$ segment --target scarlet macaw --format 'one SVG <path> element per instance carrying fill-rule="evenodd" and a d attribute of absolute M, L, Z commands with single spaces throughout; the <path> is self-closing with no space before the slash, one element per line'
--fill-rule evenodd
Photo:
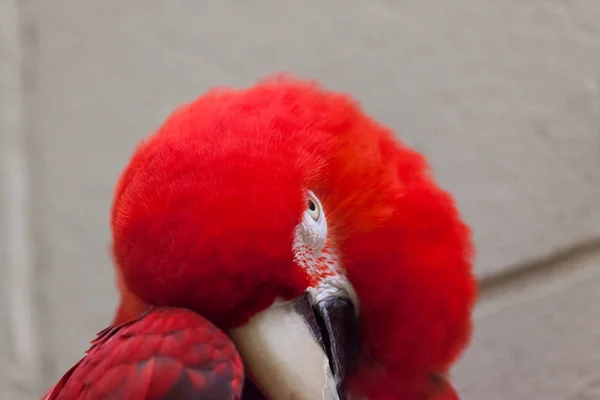
<path fill-rule="evenodd" d="M 156 133 L 141 143 L 120 178 L 111 215 L 113 251 L 122 300 L 111 327 L 100 333 L 86 356 L 48 393 L 46 399 L 295 399 L 450 400 L 459 398 L 445 375 L 468 342 L 471 330 L 471 311 L 477 294 L 471 266 L 472 246 L 469 228 L 461 221 L 451 196 L 435 184 L 424 157 L 398 141 L 390 130 L 367 116 L 350 96 L 321 88 L 319 84 L 278 76 L 243 90 L 217 88 L 175 111 Z"/>

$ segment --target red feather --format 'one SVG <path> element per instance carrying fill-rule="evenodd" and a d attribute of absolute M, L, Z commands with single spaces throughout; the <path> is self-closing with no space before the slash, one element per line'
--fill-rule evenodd
<path fill-rule="evenodd" d="M 244 377 L 241 360 L 233 344 L 225 334 L 199 315 L 185 309 L 159 308 L 151 310 L 130 322 L 110 327 L 99 333 L 84 358 L 70 370 L 46 396 L 44 400 L 106 400 L 111 399 L 134 400 L 144 399 L 171 400 L 186 398 L 196 398 L 222 400 L 240 399 Z"/>

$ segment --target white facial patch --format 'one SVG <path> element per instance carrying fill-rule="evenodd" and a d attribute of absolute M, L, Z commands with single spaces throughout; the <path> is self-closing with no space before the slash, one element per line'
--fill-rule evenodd
<path fill-rule="evenodd" d="M 304 213 L 302 220 L 296 228 L 293 245 L 293 250 L 295 261 L 299 267 L 306 271 L 311 281 L 311 286 L 308 291 L 312 303 L 316 304 L 327 297 L 337 296 L 350 299 L 354 305 L 356 313 L 358 310 L 358 300 L 354 290 L 346 275 L 337 253 L 335 246 L 328 236 L 327 222 L 325 213 L 319 200 L 312 192 L 307 191 L 307 209 Z"/>
<path fill-rule="evenodd" d="M 296 229 L 295 236 L 295 241 L 294 245 L 304 245 L 314 252 L 321 252 L 325 245 L 327 237 L 327 224 L 325 216 L 320 203 L 314 196 L 310 196 L 307 202 L 310 201 L 316 208 L 316 214 L 309 209 L 304 212 L 302 220 Z"/>

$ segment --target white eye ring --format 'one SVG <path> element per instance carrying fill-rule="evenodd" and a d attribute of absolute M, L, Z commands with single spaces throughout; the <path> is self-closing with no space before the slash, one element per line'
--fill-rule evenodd
<path fill-rule="evenodd" d="M 320 218 L 322 213 L 320 204 L 316 197 L 310 193 L 309 194 L 307 200 L 307 212 L 310 216 L 315 222 L 319 221 Z"/>

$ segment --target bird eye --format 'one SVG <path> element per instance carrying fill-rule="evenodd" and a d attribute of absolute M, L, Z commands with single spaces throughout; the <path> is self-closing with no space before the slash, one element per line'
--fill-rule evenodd
<path fill-rule="evenodd" d="M 314 221 L 318 221 L 321 215 L 321 210 L 319 202 L 313 196 L 309 196 L 307 200 L 307 211 L 308 213 Z"/>

